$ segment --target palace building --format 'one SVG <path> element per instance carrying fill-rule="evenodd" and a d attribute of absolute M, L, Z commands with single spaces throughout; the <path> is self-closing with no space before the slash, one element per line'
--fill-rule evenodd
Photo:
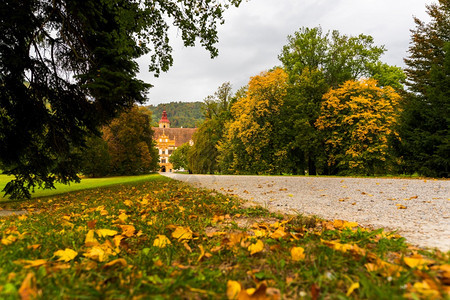
<path fill-rule="evenodd" d="M 168 119 L 166 111 L 164 110 L 161 118 L 159 121 L 159 127 L 152 127 L 154 134 L 154 138 L 156 142 L 156 147 L 158 150 L 160 158 L 159 166 L 161 172 L 173 172 L 173 166 L 170 161 L 170 157 L 173 151 L 180 146 L 185 143 L 193 144 L 192 136 L 198 128 L 171 128 L 169 119 Z"/>

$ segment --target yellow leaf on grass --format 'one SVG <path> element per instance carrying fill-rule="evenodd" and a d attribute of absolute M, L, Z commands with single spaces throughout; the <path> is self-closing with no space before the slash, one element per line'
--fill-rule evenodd
<path fill-rule="evenodd" d="M 357 283 L 352 283 L 348 290 L 346 294 L 347 297 L 351 295 L 356 288 L 357 290 L 360 286 L 359 282 L 355 282 Z"/>
<path fill-rule="evenodd" d="M 41 247 L 41 244 L 35 244 L 27 246 L 27 249 L 31 249 L 35 250 Z"/>
<path fill-rule="evenodd" d="M 274 239 L 282 238 L 286 236 L 287 234 L 284 230 L 284 228 L 283 227 L 279 227 L 276 231 L 272 233 L 270 237 Z"/>
<path fill-rule="evenodd" d="M 304 248 L 300 247 L 292 247 L 290 251 L 291 253 L 291 257 L 293 261 L 299 261 L 305 259 Z"/>
<path fill-rule="evenodd" d="M 66 250 L 59 250 L 55 252 L 54 251 L 54 255 L 59 257 L 58 261 L 63 261 L 67 262 L 73 260 L 78 254 L 79 253 L 69 248 L 64 249 Z"/>
<path fill-rule="evenodd" d="M 415 255 L 417 256 L 409 257 L 404 257 L 403 259 L 406 265 L 407 265 L 411 268 L 417 268 L 415 267 L 422 269 L 427 268 L 427 265 L 432 262 L 431 261 L 427 259 L 426 259 L 420 255 Z"/>
<path fill-rule="evenodd" d="M 115 237 L 114 235 L 113 241 L 115 246 L 118 247 L 120 246 L 121 240 L 125 238 L 124 236 L 120 235 L 116 235 Z"/>
<path fill-rule="evenodd" d="M 120 226 L 122 229 L 122 235 L 123 235 L 127 237 L 131 237 L 133 236 L 136 229 L 135 228 L 133 225 L 120 225 Z"/>
<path fill-rule="evenodd" d="M 20 288 L 18 292 L 22 300 L 29 300 L 38 298 L 38 292 L 36 283 L 36 279 L 34 273 L 31 272 L 27 274 L 27 275 L 23 281 Z"/>
<path fill-rule="evenodd" d="M 89 246 L 88 247 L 97 245 L 99 244 L 98 240 L 94 238 L 94 230 L 89 230 L 86 236 L 85 241 L 85 246 Z"/>
<path fill-rule="evenodd" d="M 47 260 L 43 259 L 40 259 L 36 260 L 20 260 L 14 261 L 14 263 L 21 264 L 27 264 L 23 267 L 27 269 L 27 268 L 38 267 L 47 264 Z"/>
<path fill-rule="evenodd" d="M 267 235 L 267 231 L 263 230 L 254 229 L 251 231 L 253 231 L 256 237 L 265 237 Z"/>
<path fill-rule="evenodd" d="M 128 214 L 127 216 L 125 213 L 121 213 L 118 218 L 119 218 L 119 220 L 123 223 L 125 223 L 128 218 Z"/>
<path fill-rule="evenodd" d="M 257 242 L 248 246 L 248 250 L 249 250 L 251 255 L 261 252 L 264 248 L 264 245 L 262 241 L 260 240 L 257 241 Z"/>
<path fill-rule="evenodd" d="M 439 295 L 439 291 L 435 289 L 432 288 L 432 285 L 431 287 L 425 279 L 424 281 L 420 282 L 416 282 L 413 287 L 413 291 L 414 291 L 422 295 L 426 299 L 435 299 L 440 298 Z"/>
<path fill-rule="evenodd" d="M 358 223 L 354 222 L 350 222 L 342 220 L 335 220 L 333 221 L 333 225 L 336 229 L 353 228 L 358 226 Z"/>
<path fill-rule="evenodd" d="M 104 261 L 106 256 L 105 253 L 105 251 L 100 247 L 98 245 L 87 250 L 84 254 L 84 256 L 94 260 L 96 260 L 100 262 Z"/>
<path fill-rule="evenodd" d="M 133 202 L 129 200 L 125 200 L 124 203 L 125 205 L 129 207 L 133 205 Z"/>
<path fill-rule="evenodd" d="M 1 243 L 4 245 L 9 245 L 16 241 L 17 239 L 17 237 L 12 235 L 7 236 L 9 237 L 3 238 L 2 237 Z"/>
<path fill-rule="evenodd" d="M 96 232 L 100 237 L 113 236 L 119 233 L 115 230 L 105 229 L 99 229 L 97 230 L 96 231 Z"/>
<path fill-rule="evenodd" d="M 192 239 L 192 232 L 189 228 L 183 227 L 180 226 L 179 228 L 178 226 L 172 234 L 172 237 L 178 240 L 179 241 L 183 241 Z"/>
<path fill-rule="evenodd" d="M 241 286 L 239 282 L 231 280 L 230 279 L 227 283 L 227 293 L 226 291 L 227 297 L 230 300 L 232 300 L 237 299 L 239 294 L 241 290 Z"/>
<path fill-rule="evenodd" d="M 166 246 L 171 244 L 171 241 L 164 235 L 157 235 L 157 237 L 154 241 L 153 246 L 161 248 L 167 247 Z"/>
<path fill-rule="evenodd" d="M 119 265 L 123 267 L 127 266 L 127 263 L 125 259 L 121 258 L 113 260 L 110 262 L 105 264 L 104 266 L 105 268 L 114 266 Z"/>

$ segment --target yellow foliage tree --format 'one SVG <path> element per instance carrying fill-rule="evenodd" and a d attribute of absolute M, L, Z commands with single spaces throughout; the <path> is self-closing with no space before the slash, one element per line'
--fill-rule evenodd
<path fill-rule="evenodd" d="M 324 96 L 320 115 L 316 122 L 317 129 L 325 132 L 326 137 L 325 144 L 328 155 L 328 165 L 337 167 L 341 173 L 347 172 L 364 174 L 386 173 L 387 162 L 390 158 L 389 142 L 390 138 L 397 138 L 398 134 L 395 129 L 399 117 L 401 96 L 390 86 L 381 87 L 377 86 L 377 81 L 373 79 L 362 79 L 358 81 L 346 81 L 339 88 L 329 90 Z"/>
<path fill-rule="evenodd" d="M 286 158 L 287 154 L 284 143 L 279 137 L 279 129 L 282 122 L 280 118 L 280 114 L 287 92 L 288 82 L 288 76 L 282 68 L 277 68 L 272 71 L 264 72 L 257 76 L 252 77 L 249 82 L 247 91 L 245 95 L 234 103 L 231 109 L 232 117 L 232 121 L 228 122 L 226 126 L 226 132 L 224 140 L 219 144 L 220 160 L 228 165 L 221 169 L 226 172 L 249 173 L 276 173 L 281 170 L 283 162 Z"/>

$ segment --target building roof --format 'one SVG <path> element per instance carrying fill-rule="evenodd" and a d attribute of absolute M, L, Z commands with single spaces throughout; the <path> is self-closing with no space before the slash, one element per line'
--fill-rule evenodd
<path fill-rule="evenodd" d="M 170 125 L 170 120 L 169 122 L 166 111 L 164 110 L 162 114 L 162 117 L 159 121 L 159 123 L 169 123 Z"/>
<path fill-rule="evenodd" d="M 153 137 L 156 141 L 160 136 L 164 134 L 171 140 L 175 140 L 175 146 L 178 147 L 185 143 L 189 142 L 191 140 L 193 135 L 197 129 L 198 128 L 166 128 L 152 127 L 152 128 L 154 132 L 154 137 Z"/>

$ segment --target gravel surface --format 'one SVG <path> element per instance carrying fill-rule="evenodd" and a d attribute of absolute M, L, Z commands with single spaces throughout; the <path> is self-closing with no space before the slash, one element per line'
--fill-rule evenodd
<path fill-rule="evenodd" d="M 166 173 L 161 173 L 171 178 L 189 183 L 195 186 L 235 195 L 265 207 L 272 211 L 279 211 L 285 213 L 299 213 L 307 215 L 315 215 L 328 219 L 339 219 L 358 222 L 362 226 L 373 228 L 384 228 L 388 230 L 396 230 L 401 235 L 405 237 L 409 243 L 422 247 L 438 248 L 443 251 L 450 251 L 450 180 L 395 179 L 373 178 L 347 178 L 260 176 L 190 175 Z"/>

